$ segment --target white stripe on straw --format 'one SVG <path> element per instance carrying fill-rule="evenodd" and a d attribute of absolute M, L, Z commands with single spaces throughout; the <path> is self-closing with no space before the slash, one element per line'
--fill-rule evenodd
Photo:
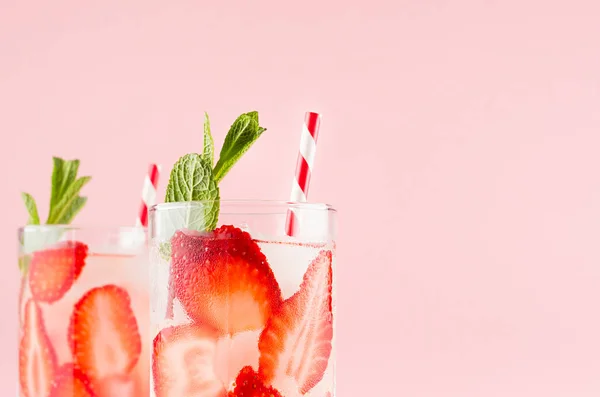
<path fill-rule="evenodd" d="M 158 181 L 160 174 L 161 165 L 154 164 L 150 164 L 148 171 L 144 179 L 144 182 L 142 190 L 142 199 L 136 222 L 136 226 L 141 227 L 147 227 L 148 221 L 148 211 L 152 206 L 156 204 L 157 190 Z"/>
<path fill-rule="evenodd" d="M 301 137 L 295 177 L 292 187 L 291 198 L 291 202 L 306 202 L 308 197 L 308 190 L 313 166 L 316 154 L 317 141 L 320 123 L 320 114 L 312 112 L 306 112 Z M 298 229 L 299 218 L 295 210 L 288 210 L 286 222 L 286 234 L 290 236 L 294 236 Z"/>

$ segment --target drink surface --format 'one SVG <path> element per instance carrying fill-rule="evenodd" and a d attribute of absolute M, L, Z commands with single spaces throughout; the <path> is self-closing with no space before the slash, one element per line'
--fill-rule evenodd
<path fill-rule="evenodd" d="M 225 227 L 216 238 L 178 232 L 173 236 L 171 261 L 156 254 L 148 280 L 148 264 L 144 256 L 110 254 L 91 251 L 80 252 L 77 242 L 65 247 L 54 247 L 34 253 L 23 286 L 20 302 L 20 374 L 21 396 L 28 397 L 86 396 L 91 397 L 172 397 L 250 396 L 254 395 L 332 397 L 334 388 L 335 342 L 333 332 L 334 301 L 333 284 L 334 246 L 326 244 L 306 244 L 253 239 L 239 229 Z"/>
<path fill-rule="evenodd" d="M 149 395 L 149 370 L 150 352 L 147 262 L 143 256 L 87 252 L 79 275 L 66 284 L 62 266 L 75 260 L 76 255 L 71 252 L 59 258 L 51 252 L 61 252 L 51 248 L 33 253 L 28 275 L 23 279 L 20 303 L 20 376 L 21 396 L 28 397 L 82 396 L 97 397 L 145 397 Z M 49 299 L 48 291 L 57 291 L 56 285 L 66 285 L 59 294 Z M 48 267 L 47 272 L 39 269 Z"/>
<path fill-rule="evenodd" d="M 153 340 L 152 396 L 204 397 L 268 396 L 279 397 L 332 397 L 334 388 L 335 343 L 333 331 L 333 318 L 335 307 L 333 284 L 334 244 L 297 243 L 266 238 L 256 239 L 236 228 L 225 226 L 215 231 L 213 237 L 182 231 L 177 231 L 171 240 L 172 249 L 171 260 L 164 259 L 157 250 L 151 265 L 151 333 Z"/>

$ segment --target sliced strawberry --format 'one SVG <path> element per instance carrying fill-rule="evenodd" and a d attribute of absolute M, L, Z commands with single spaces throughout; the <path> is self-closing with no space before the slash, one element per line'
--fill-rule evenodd
<path fill-rule="evenodd" d="M 73 312 L 69 329 L 69 340 L 76 366 L 94 381 L 113 375 L 123 375 L 128 373 L 137 363 L 141 353 L 141 340 L 136 319 L 132 310 L 129 294 L 123 289 L 114 285 L 108 285 L 88 291 L 78 302 Z"/>
<path fill-rule="evenodd" d="M 133 397 L 135 394 L 135 383 L 131 377 L 126 375 L 113 375 L 115 376 L 110 376 L 99 381 L 95 384 L 95 389 L 97 397 Z"/>
<path fill-rule="evenodd" d="M 266 386 L 258 375 L 251 366 L 245 366 L 240 372 L 235 382 L 233 391 L 229 392 L 228 397 L 283 397 L 277 390 L 270 386 Z"/>
<path fill-rule="evenodd" d="M 172 239 L 172 251 L 173 287 L 177 297 L 190 317 L 197 322 L 210 325 L 222 333 L 232 334 L 237 332 L 262 328 L 271 314 L 281 303 L 281 291 L 264 255 L 248 233 L 232 226 L 222 226 L 211 233 L 200 235 L 190 235 L 183 232 L 177 232 Z"/>
<path fill-rule="evenodd" d="M 305 394 L 323 378 L 332 349 L 333 326 L 332 321 L 332 251 L 322 251 L 310 265 L 305 275 L 299 291 L 283 303 L 280 308 L 269 320 L 259 339 L 260 358 L 259 363 L 259 373 L 266 383 L 277 387 L 277 380 L 289 376 L 295 378 L 300 393 Z"/>
<path fill-rule="evenodd" d="M 19 367 L 21 392 L 26 397 L 48 397 L 57 368 L 57 361 L 56 354 L 51 344 L 46 331 L 41 310 L 33 300 L 29 300 L 26 304 L 25 309 L 25 316 L 23 328 L 23 335 L 20 342 L 19 349 Z"/>
<path fill-rule="evenodd" d="M 29 268 L 29 284 L 32 295 L 35 300 L 41 302 L 52 303 L 63 297 L 66 292 L 70 289 L 73 283 L 79 276 L 84 266 L 88 251 L 88 246 L 80 242 L 67 241 L 53 248 L 35 252 L 32 256 Z"/>
<path fill-rule="evenodd" d="M 216 376 L 214 367 L 215 363 L 216 344 L 218 335 L 216 331 L 210 328 L 193 324 L 164 328 L 154 339 L 154 346 L 152 368 L 156 397 L 223 397 L 227 394 L 223 385 Z"/>
<path fill-rule="evenodd" d="M 230 336 L 228 335 L 220 337 L 217 343 L 216 362 L 216 367 L 215 371 L 218 377 L 226 387 L 232 384 L 242 368 L 246 366 L 251 366 L 258 369 L 259 356 L 258 343 L 261 330 L 251 331 L 240 332 Z"/>
<path fill-rule="evenodd" d="M 65 364 L 59 369 L 51 391 L 49 397 L 95 397 L 90 381 L 81 371 L 72 364 Z"/>
<path fill-rule="evenodd" d="M 21 279 L 18 302 L 19 320 L 19 326 L 23 326 L 23 315 L 24 317 L 23 310 L 23 304 L 26 293 L 27 282 L 27 278 L 25 275 L 21 277 Z"/>

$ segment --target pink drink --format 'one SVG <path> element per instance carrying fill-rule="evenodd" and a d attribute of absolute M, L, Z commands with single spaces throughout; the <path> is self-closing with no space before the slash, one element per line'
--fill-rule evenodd
<path fill-rule="evenodd" d="M 29 259 L 29 270 L 23 279 L 20 303 L 20 382 L 21 396 L 28 397 L 87 397 L 145 397 L 149 395 L 149 365 L 150 359 L 148 282 L 147 261 L 144 252 L 143 230 L 127 229 L 100 230 L 33 227 L 27 227 L 22 232 L 24 247 L 46 234 L 44 243 L 38 245 L 38 249 L 23 253 L 21 257 Z"/>
<path fill-rule="evenodd" d="M 312 208 L 312 214 L 302 214 L 310 205 L 300 205 L 295 211 L 299 219 L 314 222 L 309 232 L 294 239 L 285 236 L 284 224 L 288 208 L 287 204 L 271 203 L 246 204 L 245 208 L 232 208 L 230 203 L 222 202 L 220 220 L 223 225 L 211 232 L 199 232 L 180 227 L 174 219 L 187 219 L 175 213 L 186 207 L 198 207 L 200 203 L 158 205 L 151 215 L 155 225 L 151 228 L 153 252 L 151 263 L 151 335 L 154 340 L 152 358 L 152 397 L 249 397 L 253 396 L 286 397 L 330 397 L 334 395 L 335 379 L 334 298 L 334 269 L 335 255 L 332 226 L 335 213 L 328 207 Z M 270 237 L 258 236 L 262 232 L 272 232 Z M 243 231 L 239 226 L 256 232 Z"/>

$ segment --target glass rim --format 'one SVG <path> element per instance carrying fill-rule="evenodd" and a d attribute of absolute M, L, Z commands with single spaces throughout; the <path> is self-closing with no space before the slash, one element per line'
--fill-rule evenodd
<path fill-rule="evenodd" d="M 318 202 L 306 202 L 275 200 L 247 199 L 222 199 L 220 200 L 204 200 L 188 201 L 164 203 L 156 204 L 150 207 L 149 212 L 154 212 L 162 210 L 176 209 L 193 206 L 196 206 L 208 203 L 220 202 L 220 214 L 226 215 L 229 214 L 238 214 L 238 212 L 228 212 L 226 207 L 233 208 L 237 206 L 242 207 L 242 206 L 258 208 L 263 208 L 276 207 L 288 209 L 295 209 L 303 211 L 307 210 L 316 211 L 324 211 L 337 213 L 337 209 L 330 204 Z"/>
<path fill-rule="evenodd" d="M 81 224 L 76 224 L 72 225 L 66 224 L 45 224 L 43 225 L 27 225 L 17 228 L 18 232 L 47 232 L 59 230 L 62 231 L 89 231 L 106 232 L 129 233 L 139 232 L 142 231 L 146 233 L 147 227 L 137 226 L 121 226 L 107 225 Z"/>

